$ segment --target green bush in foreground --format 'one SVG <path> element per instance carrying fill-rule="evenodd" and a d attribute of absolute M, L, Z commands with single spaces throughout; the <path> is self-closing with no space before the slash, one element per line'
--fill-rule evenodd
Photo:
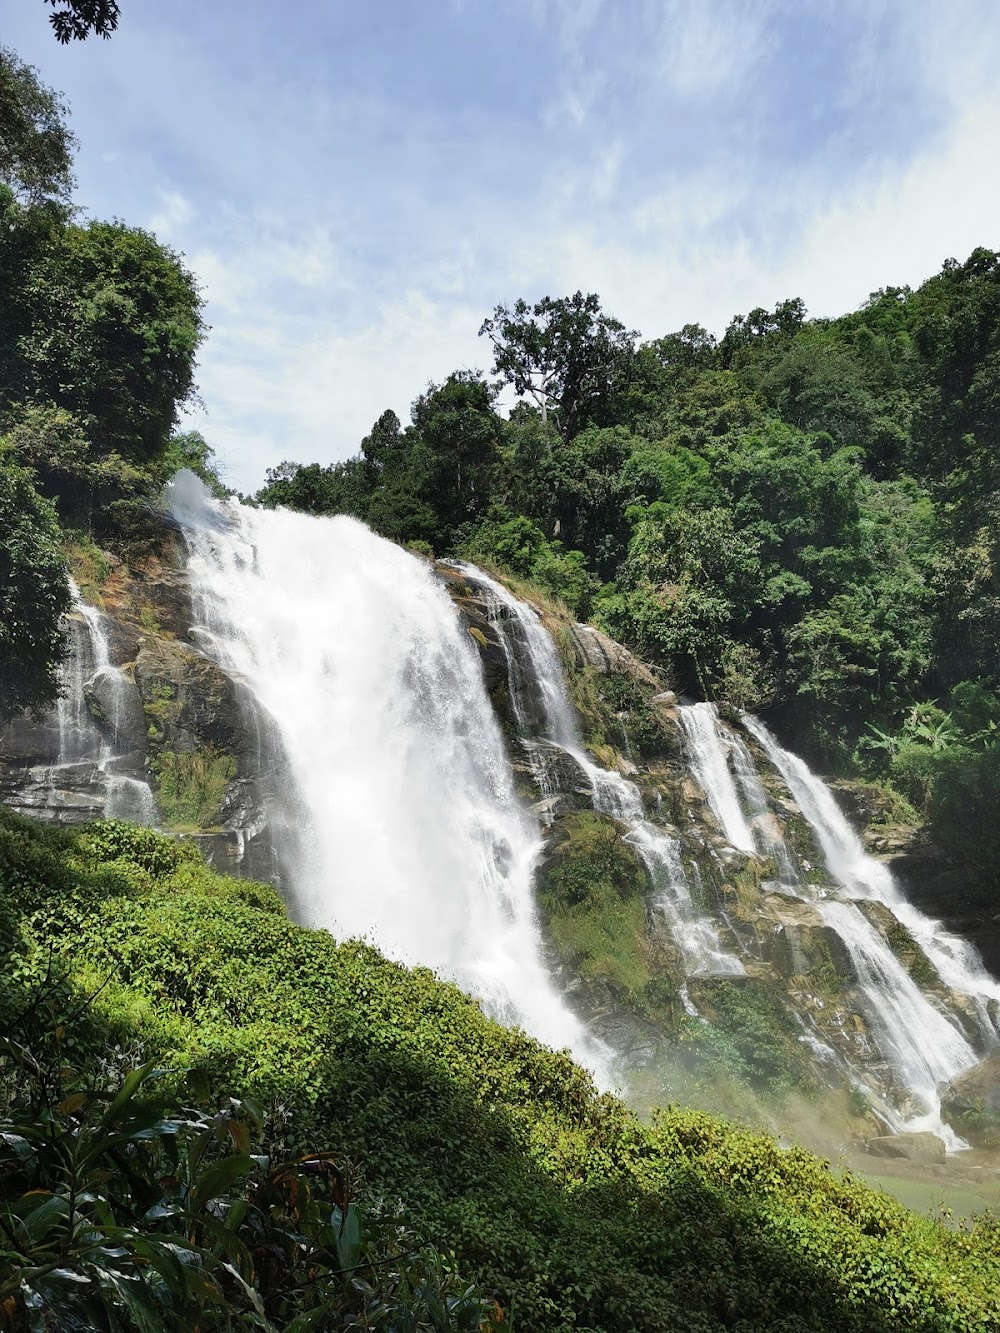
<path fill-rule="evenodd" d="M 399 1210 L 422 1242 L 455 1254 L 459 1269 L 528 1330 L 637 1330 L 888 1333 L 892 1330 L 985 1332 L 1000 1325 L 1000 1244 L 991 1220 L 951 1233 L 801 1150 L 781 1151 L 774 1142 L 699 1113 L 668 1108 L 646 1126 L 616 1098 L 599 1094 L 572 1061 L 486 1019 L 474 1002 L 424 969 L 406 970 L 359 941 L 344 943 L 291 924 L 272 890 L 215 876 L 185 846 L 111 822 L 68 833 L 42 829 L 5 814 L 0 819 L 0 946 L 6 954 L 0 1018 L 21 1011 L 52 951 L 65 960 L 79 988 L 104 988 L 81 1020 L 76 1062 L 98 1065 L 114 1047 L 136 1048 L 144 1059 L 193 1068 L 219 1101 L 239 1090 L 259 1100 L 280 1130 L 287 1158 L 322 1146 L 347 1165 L 361 1206 Z"/>
<path fill-rule="evenodd" d="M 46 1039 L 25 1047 L 8 1037 L 0 1038 L 6 1107 L 0 1115 L 0 1325 L 17 1329 L 161 1330 L 166 1309 L 174 1326 L 207 1332 L 237 1327 L 279 1333 L 349 1326 L 398 1330 L 426 1328 L 448 1333 L 485 1333 L 496 1326 L 482 1297 L 459 1281 L 440 1254 L 411 1244 L 395 1218 L 367 1218 L 351 1200 L 345 1177 L 327 1153 L 310 1153 L 290 1161 L 273 1160 L 261 1142 L 264 1114 L 253 1102 L 233 1100 L 215 1115 L 180 1105 L 158 1088 L 166 1072 L 146 1064 L 117 1079 L 100 1072 L 81 1075 L 66 1063 L 66 1029 L 58 1023 Z M 52 1010 L 62 988 L 49 977 L 34 997 Z"/>

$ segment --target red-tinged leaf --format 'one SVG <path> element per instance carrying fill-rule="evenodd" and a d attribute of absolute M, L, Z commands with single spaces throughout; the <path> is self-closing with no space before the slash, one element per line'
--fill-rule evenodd
<path fill-rule="evenodd" d="M 250 1144 L 250 1135 L 248 1127 L 243 1123 L 232 1118 L 228 1123 L 228 1132 L 238 1152 L 244 1155 L 249 1154 Z"/>

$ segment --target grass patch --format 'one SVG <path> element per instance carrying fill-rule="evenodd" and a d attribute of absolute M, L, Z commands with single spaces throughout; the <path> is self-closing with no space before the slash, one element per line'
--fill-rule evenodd
<path fill-rule="evenodd" d="M 158 800 L 165 826 L 175 830 L 202 830 L 217 827 L 220 819 L 220 809 L 229 783 L 236 777 L 238 761 L 231 755 L 219 753 L 210 745 L 191 753 L 163 750 L 153 758 L 152 767 L 157 785 Z"/>

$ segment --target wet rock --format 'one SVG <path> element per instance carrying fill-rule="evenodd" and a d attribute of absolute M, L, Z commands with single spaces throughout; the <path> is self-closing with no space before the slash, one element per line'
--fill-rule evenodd
<path fill-rule="evenodd" d="M 766 903 L 755 907 L 753 924 L 756 934 L 761 958 L 784 978 L 809 976 L 814 986 L 828 990 L 840 981 L 852 983 L 856 980 L 849 954 L 840 936 L 822 920 L 815 908 L 792 898 L 768 896 Z"/>
<path fill-rule="evenodd" d="M 463 625 L 475 644 L 482 663 L 487 690 L 491 692 L 507 681 L 507 661 L 503 646 L 495 627 L 490 621 L 485 604 L 480 599 L 470 598 L 455 598 Z"/>
<path fill-rule="evenodd" d="M 640 684 L 656 691 L 661 691 L 661 683 L 653 672 L 629 651 L 592 626 L 575 622 L 570 628 L 579 665 L 591 667 L 600 674 L 617 673 L 627 675 Z"/>
<path fill-rule="evenodd" d="M 80 761 L 72 763 L 13 770 L 6 775 L 0 772 L 0 799 L 17 812 L 58 823 L 73 824 L 98 818 L 103 814 L 107 794 L 106 779 L 93 761 Z"/>
<path fill-rule="evenodd" d="M 918 1132 L 878 1136 L 867 1140 L 866 1149 L 870 1154 L 884 1158 L 901 1159 L 920 1164 L 944 1164 L 946 1160 L 945 1144 L 939 1136 L 930 1132 Z"/>
<path fill-rule="evenodd" d="M 185 644 L 150 636 L 144 639 L 135 667 L 135 679 L 143 704 L 147 723 L 161 747 L 189 754 L 211 744 L 218 752 L 236 756 L 243 774 L 255 769 L 259 749 L 257 739 L 241 708 L 240 686 L 214 663 Z"/>
<path fill-rule="evenodd" d="M 146 561 L 143 567 L 132 570 L 133 587 L 130 592 L 134 618 L 148 628 L 180 638 L 185 636 L 193 618 L 190 595 L 184 570 L 185 557 L 183 540 L 180 534 L 171 532 L 164 535 L 160 556 Z"/>
<path fill-rule="evenodd" d="M 141 695 L 133 680 L 116 667 L 106 667 L 99 669 L 84 687 L 84 695 L 91 713 L 100 726 L 109 734 L 116 749 L 124 751 L 145 750 L 147 734 L 147 724 Z"/>
<path fill-rule="evenodd" d="M 944 1089 L 942 1095 L 942 1114 L 955 1131 L 975 1146 L 985 1148 L 1000 1148 L 1000 1054 L 994 1054 L 956 1077 Z"/>
<path fill-rule="evenodd" d="M 60 751 L 60 741 L 59 730 L 54 718 L 48 717 L 43 720 L 36 720 L 25 714 L 12 720 L 0 729 L 0 768 L 51 763 L 57 762 Z"/>
<path fill-rule="evenodd" d="M 106 640 L 109 664 L 114 667 L 121 667 L 133 662 L 139 649 L 140 633 L 134 626 L 125 624 L 112 616 L 105 615 L 102 624 Z"/>

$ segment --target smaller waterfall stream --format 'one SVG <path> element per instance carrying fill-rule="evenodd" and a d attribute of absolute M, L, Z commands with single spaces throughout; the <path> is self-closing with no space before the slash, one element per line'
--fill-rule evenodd
<path fill-rule="evenodd" d="M 757 849 L 753 834 L 745 817 L 729 767 L 715 707 L 712 703 L 699 703 L 681 708 L 681 722 L 687 737 L 691 766 L 730 845 L 736 849 L 752 855 Z"/>
<path fill-rule="evenodd" d="M 127 705 L 130 689 L 135 696 L 135 687 L 120 668 L 112 665 L 105 618 L 96 608 L 84 602 L 76 584 L 71 581 L 74 610 L 67 618 L 68 651 L 60 669 L 60 693 L 45 725 L 56 740 L 44 764 L 31 768 L 32 782 L 23 786 L 20 796 L 25 808 L 57 820 L 71 822 L 99 817 L 118 818 L 152 826 L 157 821 L 156 803 L 148 782 L 137 774 L 143 773 L 143 756 L 130 748 L 131 727 L 145 724 L 137 697 L 131 716 Z"/>
<path fill-rule="evenodd" d="M 887 868 L 869 856 L 826 785 L 797 757 L 782 748 L 760 720 L 745 714 L 743 723 L 784 779 L 798 805 L 814 830 L 829 872 L 847 896 L 847 900 L 820 900 L 815 904 L 825 922 L 835 930 L 847 950 L 858 979 L 871 1029 L 883 1056 L 922 1111 L 897 1122 L 897 1128 L 934 1130 L 952 1149 L 963 1145 L 940 1117 L 939 1086 L 975 1063 L 979 1057 L 954 1017 L 941 1011 L 919 989 L 883 938 L 852 899 L 881 901 L 911 932 L 945 985 L 970 999 L 985 1042 L 995 1042 L 998 1034 L 995 1017 L 1000 988 L 985 972 L 971 948 L 949 935 L 905 900 Z M 804 885 L 800 896 L 810 896 Z"/>
<path fill-rule="evenodd" d="M 485 590 L 491 617 L 499 633 L 507 661 L 511 701 L 523 743 L 542 791 L 558 788 L 557 766 L 550 761 L 554 751 L 569 758 L 588 782 L 594 809 L 617 820 L 628 829 L 627 836 L 646 867 L 657 894 L 657 902 L 686 961 L 689 975 L 742 975 L 745 970 L 738 957 L 724 949 L 715 928 L 695 904 L 682 859 L 679 840 L 648 819 L 639 789 L 620 774 L 597 765 L 584 750 L 571 704 L 564 688 L 562 666 L 554 643 L 537 614 L 499 583 L 471 564 L 455 563 L 455 567 L 474 585 Z"/>
<path fill-rule="evenodd" d="M 907 901 L 887 867 L 870 856 L 838 805 L 831 791 L 798 757 L 783 749 L 764 725 L 750 714 L 742 718 L 748 731 L 755 737 L 787 784 L 792 795 L 814 829 L 831 875 L 855 898 L 881 902 L 907 927 L 946 986 L 972 999 L 985 1040 L 994 1043 L 1000 1040 L 1000 984 L 988 975 L 972 946 L 950 933 Z"/>
<path fill-rule="evenodd" d="M 111 702 L 106 717 L 111 736 L 101 736 L 96 758 L 97 770 L 104 775 L 106 786 L 105 816 L 153 826 L 157 820 L 156 802 L 148 782 L 121 771 L 125 752 L 120 740 L 125 724 L 127 679 L 121 669 L 111 665 L 109 647 L 103 616 L 96 608 L 84 603 L 75 584 L 72 588 L 77 608 L 87 626 L 93 669 L 85 683 L 81 682 L 78 664 L 72 666 L 72 680 L 65 703 L 73 723 L 67 730 L 67 744 L 78 745 L 81 737 L 79 726 L 83 713 L 87 713 L 86 692 L 100 682 L 105 687 L 102 693 Z M 60 736 L 62 745 L 63 725 L 60 714 Z M 91 735 L 95 724 L 90 721 Z"/>

